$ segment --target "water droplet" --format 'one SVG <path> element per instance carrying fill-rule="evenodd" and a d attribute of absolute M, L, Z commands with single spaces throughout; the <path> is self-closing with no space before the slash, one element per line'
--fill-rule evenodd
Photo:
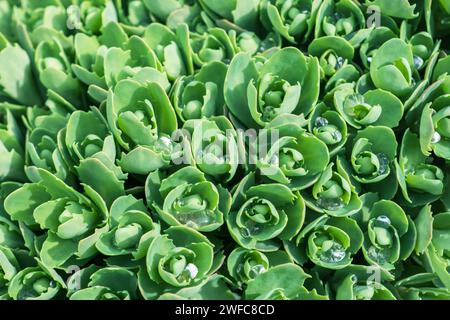
<path fill-rule="evenodd" d="M 386 263 L 386 259 L 384 255 L 380 252 L 380 250 L 373 246 L 370 246 L 367 252 L 369 258 L 374 261 L 380 264 L 382 264 Z"/>
<path fill-rule="evenodd" d="M 367 62 L 370 64 L 371 63 L 373 58 L 370 56 L 368 57 L 367 58 Z"/>
<path fill-rule="evenodd" d="M 435 144 L 439 142 L 441 139 L 441 135 L 436 131 L 435 131 L 432 136 L 431 141 L 431 143 Z"/>
<path fill-rule="evenodd" d="M 193 279 L 197 276 L 198 272 L 198 269 L 196 265 L 192 263 L 188 263 L 182 272 L 178 275 L 177 279 L 182 282 L 186 282 Z"/>
<path fill-rule="evenodd" d="M 186 266 L 185 270 L 189 273 L 190 278 L 192 279 L 196 277 L 198 273 L 198 269 L 195 264 L 190 263 Z"/>
<path fill-rule="evenodd" d="M 345 63 L 345 59 L 342 57 L 338 56 L 336 59 L 336 66 L 335 64 L 336 69 L 340 69 L 344 64 Z"/>
<path fill-rule="evenodd" d="M 50 280 L 49 287 L 54 288 L 57 286 L 57 285 L 56 281 L 52 280 L 51 282 Z"/>
<path fill-rule="evenodd" d="M 413 58 L 414 66 L 417 69 L 421 68 L 424 62 L 422 58 L 416 55 L 415 54 Z"/>
<path fill-rule="evenodd" d="M 170 138 L 163 136 L 161 136 L 158 140 L 160 143 L 167 147 L 170 147 L 172 144 L 172 142 Z"/>
<path fill-rule="evenodd" d="M 345 250 L 341 244 L 337 242 L 333 242 L 333 244 L 329 249 L 325 251 L 320 254 L 320 260 L 327 263 L 334 263 L 342 261 L 345 257 L 346 253 Z"/>
<path fill-rule="evenodd" d="M 379 153 L 375 156 L 377 156 L 379 163 L 379 167 L 378 174 L 382 175 L 382 174 L 386 173 L 388 169 L 389 161 L 388 157 L 383 153 Z"/>
<path fill-rule="evenodd" d="M 322 117 L 317 117 L 315 121 L 315 126 L 318 128 L 328 125 L 328 120 Z"/>
<path fill-rule="evenodd" d="M 262 265 L 260 264 L 256 264 L 258 265 L 253 266 L 250 270 L 249 274 L 251 278 L 254 278 L 260 274 L 266 271 L 266 268 Z"/>
<path fill-rule="evenodd" d="M 332 134 L 333 139 L 337 140 L 336 141 L 336 143 L 340 142 L 342 139 L 342 135 L 340 131 L 338 130 L 334 130 Z"/>
<path fill-rule="evenodd" d="M 155 143 L 155 149 L 158 151 L 167 152 L 171 152 L 173 149 L 173 144 L 171 139 L 165 136 L 162 136 L 158 138 L 158 139 Z"/>
<path fill-rule="evenodd" d="M 354 273 L 351 277 L 351 281 L 354 283 L 357 283 L 358 282 L 358 278 Z"/>
<path fill-rule="evenodd" d="M 196 213 L 188 213 L 178 214 L 176 217 L 179 222 L 185 225 L 194 229 L 196 229 L 199 227 L 207 225 L 211 223 L 212 221 L 212 217 L 206 213 L 204 212 L 198 212 Z"/>
<path fill-rule="evenodd" d="M 391 221 L 388 216 L 383 215 L 381 215 L 377 217 L 376 220 L 377 221 L 382 224 L 386 226 L 387 226 L 391 225 Z"/>
<path fill-rule="evenodd" d="M 340 209 L 344 207 L 344 203 L 341 198 L 318 198 L 316 202 L 318 206 L 326 210 L 335 211 Z"/>

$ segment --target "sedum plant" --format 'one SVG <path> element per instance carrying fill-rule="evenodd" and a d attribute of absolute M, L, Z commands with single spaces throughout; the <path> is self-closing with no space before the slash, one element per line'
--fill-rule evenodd
<path fill-rule="evenodd" d="M 0 0 L 0 300 L 436 300 L 450 300 L 450 3 L 446 0 L 90 0 Z"/>

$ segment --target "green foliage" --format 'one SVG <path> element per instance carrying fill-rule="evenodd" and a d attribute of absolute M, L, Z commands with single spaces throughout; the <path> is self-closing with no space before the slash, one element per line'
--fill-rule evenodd
<path fill-rule="evenodd" d="M 153 300 L 192 299 L 393 300 L 450 299 L 450 0 L 56 0 L 36 1 L 0 0 L 0 300 Z"/>

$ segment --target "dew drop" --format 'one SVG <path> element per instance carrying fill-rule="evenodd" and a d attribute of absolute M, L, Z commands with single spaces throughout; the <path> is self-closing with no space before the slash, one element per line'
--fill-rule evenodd
<path fill-rule="evenodd" d="M 345 257 L 346 253 L 345 250 L 342 245 L 337 242 L 334 242 L 332 246 L 327 250 L 321 253 L 320 256 L 320 260 L 327 263 L 334 263 L 342 261 Z"/>
<path fill-rule="evenodd" d="M 158 138 L 158 139 L 155 143 L 155 149 L 158 151 L 167 151 L 168 149 L 169 153 L 173 148 L 172 140 L 169 138 L 165 136 L 162 136 Z"/>
<path fill-rule="evenodd" d="M 54 280 L 50 281 L 49 286 L 49 287 L 54 288 L 58 285 L 57 284 Z"/>
<path fill-rule="evenodd" d="M 345 59 L 342 57 L 338 56 L 336 59 L 336 69 L 340 69 L 344 64 L 345 63 Z"/>
<path fill-rule="evenodd" d="M 336 141 L 336 143 L 340 142 L 342 139 L 342 135 L 340 131 L 338 130 L 334 130 L 332 134 L 332 136 Z"/>
<path fill-rule="evenodd" d="M 162 144 L 168 147 L 171 146 L 172 142 L 171 141 L 168 137 L 163 136 L 159 138 L 159 140 L 161 143 Z"/>
<path fill-rule="evenodd" d="M 371 63 L 373 58 L 370 56 L 368 57 L 367 58 L 367 62 L 370 64 Z"/>
<path fill-rule="evenodd" d="M 185 270 L 189 273 L 189 277 L 192 279 L 196 277 L 198 273 L 198 269 L 195 264 L 190 263 L 186 266 Z"/>
<path fill-rule="evenodd" d="M 377 217 L 376 220 L 377 221 L 382 224 L 386 226 L 387 226 L 391 225 L 391 221 L 388 216 L 383 215 L 381 215 Z"/>
<path fill-rule="evenodd" d="M 358 282 L 358 278 L 354 273 L 351 277 L 351 281 L 354 283 L 357 283 Z"/>
<path fill-rule="evenodd" d="M 431 141 L 431 143 L 435 144 L 439 142 L 441 139 L 441 135 L 436 131 L 435 131 L 432 136 Z"/>
<path fill-rule="evenodd" d="M 341 198 L 318 198 L 316 202 L 318 206 L 326 210 L 335 211 L 340 209 L 344 207 L 344 203 Z"/>
<path fill-rule="evenodd" d="M 260 274 L 266 271 L 265 267 L 263 265 L 259 264 L 258 264 L 254 266 L 250 269 L 250 270 L 249 274 L 251 278 L 254 278 Z"/>
<path fill-rule="evenodd" d="M 183 271 L 178 275 L 177 279 L 182 282 L 185 282 L 193 279 L 196 277 L 198 273 L 198 269 L 196 265 L 192 263 L 188 263 L 185 267 Z"/>
<path fill-rule="evenodd" d="M 176 217 L 178 221 L 188 227 L 195 229 L 210 224 L 212 221 L 212 217 L 204 212 L 198 213 L 188 213 L 178 214 Z"/>
<path fill-rule="evenodd" d="M 386 263 L 386 259 L 385 257 L 376 247 L 372 246 L 368 249 L 367 253 L 370 259 L 380 264 L 382 264 Z"/>
<path fill-rule="evenodd" d="M 388 157 L 383 153 L 379 153 L 375 156 L 377 156 L 379 163 L 380 166 L 379 167 L 378 174 L 382 175 L 382 174 L 386 173 L 388 169 L 389 161 Z"/>
<path fill-rule="evenodd" d="M 329 123 L 327 119 L 322 117 L 317 117 L 315 121 L 315 126 L 318 128 L 328 125 L 328 123 Z"/>
<path fill-rule="evenodd" d="M 422 66 L 424 62 L 422 58 L 416 55 L 414 55 L 413 60 L 414 66 L 416 69 L 420 69 Z"/>

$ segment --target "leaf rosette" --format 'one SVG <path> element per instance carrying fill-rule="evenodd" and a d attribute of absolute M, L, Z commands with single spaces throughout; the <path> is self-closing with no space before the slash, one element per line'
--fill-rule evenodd
<path fill-rule="evenodd" d="M 343 165 L 339 159 L 337 159 L 336 166 L 336 170 L 333 170 L 334 163 L 330 163 L 326 169 L 322 173 L 318 179 L 311 188 L 302 191 L 302 196 L 305 198 L 305 202 L 308 207 L 315 211 L 336 217 L 349 216 L 354 214 L 360 210 L 362 203 L 356 190 L 350 179 L 349 175 L 343 167 Z"/>
<path fill-rule="evenodd" d="M 391 39 L 397 38 L 397 29 L 399 28 L 394 25 L 385 24 L 377 28 L 373 28 L 366 38 L 361 44 L 359 51 L 362 64 L 366 69 L 370 69 L 370 65 L 373 60 L 373 56 L 376 51 L 386 42 Z M 384 20 L 379 22 L 385 22 Z"/>
<path fill-rule="evenodd" d="M 413 35 L 409 40 L 409 42 L 412 46 L 414 66 L 418 70 L 425 68 L 433 54 L 438 51 L 440 45 L 440 41 L 435 42 L 430 34 L 426 32 L 420 32 Z"/>
<path fill-rule="evenodd" d="M 420 146 L 423 154 L 429 156 L 432 151 L 437 157 L 450 160 L 450 133 L 449 129 L 450 117 L 450 76 L 447 74 L 450 70 L 450 58 L 446 57 L 437 62 L 433 77 L 434 83 L 429 89 L 423 92 L 421 96 L 411 108 L 407 116 L 407 120 L 412 121 L 418 120 Z"/>
<path fill-rule="evenodd" d="M 8 291 L 8 295 L 15 300 L 48 300 L 58 297 L 66 286 L 62 278 L 52 269 L 48 268 L 41 263 L 36 266 L 27 267 L 17 272 L 12 278 L 9 284 Z"/>
<path fill-rule="evenodd" d="M 143 38 L 146 43 L 155 53 L 158 59 L 161 63 L 168 77 L 172 81 L 183 75 L 190 75 L 194 73 L 192 50 L 190 45 L 188 25 L 184 24 L 181 24 L 176 28 L 174 32 L 164 25 L 157 23 L 151 23 L 144 32 Z"/>
<path fill-rule="evenodd" d="M 323 77 L 329 78 L 336 75 L 337 77 L 341 73 L 350 68 L 355 68 L 349 65 L 351 64 L 354 54 L 354 49 L 350 43 L 343 38 L 335 36 L 324 36 L 313 40 L 308 47 L 308 51 L 312 56 L 318 57 L 322 72 Z"/>
<path fill-rule="evenodd" d="M 386 42 L 374 53 L 372 61 L 370 65 L 370 73 L 371 79 L 376 87 L 377 88 L 388 91 L 401 98 L 406 96 L 414 89 L 415 83 L 415 69 L 412 47 L 400 39 L 394 38 Z"/>
<path fill-rule="evenodd" d="M 382 282 L 392 280 L 380 267 L 359 265 L 351 265 L 336 272 L 332 279 L 335 290 L 335 294 L 336 300 L 395 300 L 397 299 L 394 293 Z"/>
<path fill-rule="evenodd" d="M 200 34 L 194 33 L 190 33 L 190 46 L 192 50 L 193 62 L 200 67 L 207 63 L 214 61 L 220 61 L 228 64 L 232 59 L 236 53 L 237 49 L 236 44 L 231 41 L 236 38 L 235 31 L 231 30 L 228 34 L 224 29 L 218 28 L 210 28 L 207 33 Z"/>
<path fill-rule="evenodd" d="M 213 178 L 218 181 L 227 182 L 231 180 L 235 175 L 239 165 L 240 153 L 244 147 L 238 139 L 237 133 L 229 120 L 223 116 L 204 118 L 200 120 L 189 120 L 184 124 L 183 129 L 190 133 L 191 141 L 190 149 L 192 152 L 192 158 L 198 168 L 208 176 Z"/>
<path fill-rule="evenodd" d="M 436 201 L 441 196 L 444 191 L 444 184 L 445 172 L 439 167 L 433 163 L 433 158 L 425 156 L 420 149 L 420 140 L 418 136 L 407 129 L 403 137 L 400 151 L 399 160 L 396 164 L 396 170 L 398 182 L 407 205 L 415 207 Z"/>
<path fill-rule="evenodd" d="M 223 90 L 227 66 L 219 61 L 213 61 L 202 66 L 199 72 L 192 76 L 183 76 L 177 79 L 171 92 L 171 99 L 176 112 L 178 116 L 183 122 L 192 119 L 201 119 L 203 116 L 208 118 L 214 116 L 223 115 L 224 111 L 224 103 Z"/>
<path fill-rule="evenodd" d="M 325 143 L 329 151 L 330 157 L 334 155 L 341 150 L 341 149 L 345 144 L 347 140 L 347 126 L 346 122 L 339 113 L 329 107 L 324 103 L 319 103 L 314 109 L 309 119 L 308 126 L 308 131 Z"/>
<path fill-rule="evenodd" d="M 287 47 L 276 52 L 261 66 L 257 69 L 255 62 L 248 54 L 240 53 L 234 57 L 229 67 L 225 80 L 224 95 L 227 106 L 231 113 L 239 122 L 248 127 L 263 127 L 277 116 L 281 114 L 307 114 L 311 111 L 319 96 L 320 68 L 316 58 L 304 56 L 297 48 Z"/>
<path fill-rule="evenodd" d="M 69 295 L 69 300 L 130 300 L 136 298 L 137 290 L 137 278 L 136 274 L 128 270 L 116 267 L 110 267 L 100 268 L 92 264 L 91 266 L 76 272 L 68 279 Z"/>
<path fill-rule="evenodd" d="M 179 24 L 184 23 L 188 24 L 193 30 L 197 29 L 194 27 L 200 27 L 196 24 L 199 15 L 203 14 L 199 5 L 196 1 L 188 0 L 171 0 L 167 1 L 161 0 L 144 0 L 143 4 L 152 16 L 154 16 L 157 20 L 166 25 L 171 29 L 175 29 Z"/>
<path fill-rule="evenodd" d="M 258 160 L 257 165 L 262 175 L 276 182 L 286 184 L 291 190 L 299 190 L 307 188 L 313 184 L 318 180 L 320 175 L 327 167 L 329 160 L 329 155 L 327 147 L 319 138 L 307 132 L 301 126 L 302 123 L 307 124 L 303 117 L 292 115 L 281 115 L 275 119 L 266 126 L 266 130 L 260 131 L 259 146 L 267 149 L 267 154 L 262 158 Z M 275 140 L 267 142 L 268 138 L 272 138 L 272 132 L 276 133 L 276 138 L 269 140 Z"/>
<path fill-rule="evenodd" d="M 161 293 L 175 293 L 181 289 L 198 285 L 205 281 L 212 270 L 214 257 L 213 252 L 213 244 L 204 236 L 191 228 L 180 226 L 168 228 L 163 235 L 158 236 L 153 240 L 148 249 L 147 253 L 145 266 L 141 268 L 138 274 L 139 286 L 142 296 L 146 299 L 156 299 Z"/>
<path fill-rule="evenodd" d="M 128 267 L 126 266 L 133 266 L 136 262 L 144 257 L 149 245 L 154 238 L 160 234 L 160 226 L 152 220 L 142 200 L 138 200 L 132 196 L 128 195 L 117 198 L 113 203 L 110 209 L 109 216 L 109 231 L 102 234 L 97 241 L 96 246 L 100 253 L 110 257 L 107 262 L 113 265 Z"/>
<path fill-rule="evenodd" d="M 365 22 L 365 18 L 359 4 L 356 3 L 350 0 L 342 0 L 338 1 L 328 0 L 324 0 L 321 4 L 317 13 L 315 23 L 315 30 L 314 35 L 316 39 L 323 36 L 337 36 L 345 38 L 347 40 L 352 40 L 353 38 L 357 38 L 358 32 L 364 32 Z"/>
<path fill-rule="evenodd" d="M 294 240 L 284 242 L 285 249 L 295 262 L 302 266 L 310 260 L 316 265 L 324 268 L 336 270 L 347 267 L 352 261 L 354 255 L 358 252 L 362 245 L 363 241 L 363 233 L 355 220 L 347 217 L 330 217 L 326 215 L 322 215 L 304 226 L 298 235 Z"/>
<path fill-rule="evenodd" d="M 37 70 L 39 73 L 39 78 L 43 86 L 48 89 L 53 91 L 62 96 L 71 103 L 76 106 L 81 106 L 82 104 L 81 86 L 78 80 L 72 72 L 69 58 L 66 54 L 61 44 L 57 39 L 47 41 L 43 41 L 37 46 L 34 59 Z"/>
<path fill-rule="evenodd" d="M 23 134 L 16 120 L 11 111 L 7 110 L 4 116 L 4 120 L 0 122 L 0 156 L 2 164 L 0 168 L 0 182 L 10 180 L 21 182 L 27 180 L 24 171 L 24 161 L 25 153 L 23 147 Z"/>
<path fill-rule="evenodd" d="M 8 300 L 11 298 L 8 293 L 9 283 L 18 272 L 23 269 L 35 265 L 35 261 L 29 256 L 29 252 L 25 250 L 15 247 L 9 243 L 1 243 L 0 246 L 0 300 Z"/>
<path fill-rule="evenodd" d="M 60 133 L 58 139 L 59 149 L 68 166 L 75 169 L 77 175 L 81 182 L 89 185 L 104 198 L 108 206 L 110 205 L 115 198 L 124 194 L 124 181 L 128 176 L 123 173 L 121 168 L 115 164 L 116 158 L 116 143 L 107 125 L 106 121 L 97 108 L 92 108 L 92 111 L 76 111 L 71 114 L 64 129 Z"/>
<path fill-rule="evenodd" d="M 126 79 L 130 78 L 142 83 L 149 82 L 158 82 L 168 92 L 170 84 L 155 53 L 141 37 L 134 35 L 129 38 L 121 26 L 115 23 L 110 23 L 104 30 L 101 37 L 93 37 L 79 32 L 75 37 L 74 42 L 74 46 L 76 58 L 76 63 L 72 64 L 72 70 L 78 79 L 89 87 L 87 91 L 91 98 L 100 103 L 107 99 L 108 89 L 113 89 L 120 80 Z M 111 37 L 112 33 L 117 36 Z"/>
<path fill-rule="evenodd" d="M 45 229 L 42 240 L 36 248 L 44 265 L 51 268 L 58 267 L 63 268 L 76 262 L 84 263 L 95 256 L 98 252 L 95 247 L 95 243 L 102 233 L 107 230 L 107 209 L 104 200 L 90 187 L 84 184 L 85 194 L 81 194 L 44 169 L 35 168 L 34 176 L 39 177 L 39 182 L 27 183 L 8 195 L 4 203 L 5 209 L 13 221 L 18 221 L 36 231 Z M 37 245 L 35 238 L 33 245 Z"/>
<path fill-rule="evenodd" d="M 224 26 L 230 26 L 234 28 L 257 31 L 259 25 L 258 18 L 260 0 L 232 0 L 221 3 L 214 0 L 200 0 L 198 1 L 203 9 L 211 18 L 217 24 L 221 24 Z"/>
<path fill-rule="evenodd" d="M 204 173 L 192 166 L 188 166 L 178 170 L 171 174 L 166 174 L 158 170 L 149 174 L 145 186 L 145 192 L 148 206 L 157 212 L 159 217 L 169 225 L 174 226 L 184 225 L 202 232 L 208 232 L 218 229 L 223 223 L 223 215 L 228 212 L 230 204 L 230 195 L 226 189 L 207 180 Z"/>
<path fill-rule="evenodd" d="M 382 89 L 369 90 L 363 93 L 355 92 L 355 88 L 353 84 L 342 84 L 336 88 L 333 97 L 333 102 L 335 108 L 350 126 L 359 129 L 370 125 L 377 126 L 385 126 L 391 128 L 398 126 L 404 112 L 404 106 L 400 99 L 390 92 Z"/>
<path fill-rule="evenodd" d="M 314 26 L 315 20 L 321 1 L 313 0 L 291 0 L 287 1 L 273 0 L 263 0 L 261 3 L 261 21 L 267 30 L 274 30 L 277 32 L 290 42 L 294 43 L 298 42 L 303 43 L 308 39 L 314 30 Z"/>
<path fill-rule="evenodd" d="M 353 179 L 362 184 L 366 191 L 374 190 L 380 193 L 385 198 L 393 198 L 397 192 L 398 186 L 394 164 L 397 154 L 397 143 L 395 135 L 391 129 L 381 126 L 370 126 L 358 132 L 354 138 L 351 147 L 348 151 L 348 155 L 349 163 L 340 156 L 339 160 L 346 164 L 346 168 L 350 169 L 349 172 Z"/>
<path fill-rule="evenodd" d="M 420 272 L 422 273 L 412 275 L 399 281 L 397 284 L 401 293 L 407 298 L 412 299 L 427 299 L 428 296 L 432 299 L 447 299 L 450 291 L 450 287 L 448 267 L 450 260 L 449 248 L 447 239 L 449 232 L 450 212 L 442 212 L 435 214 L 431 211 L 431 206 L 425 205 L 419 212 L 414 222 L 417 229 L 417 239 L 415 249 L 416 253 L 421 255 L 422 261 Z"/>
<path fill-rule="evenodd" d="M 252 249 L 246 249 L 241 247 L 237 247 L 228 255 L 226 267 L 228 272 L 231 277 L 239 287 L 245 287 L 247 283 L 254 279 L 271 268 L 283 264 L 292 262 L 291 258 L 289 257 L 287 253 L 283 251 L 269 252 L 264 253 L 260 251 Z"/>
<path fill-rule="evenodd" d="M 399 205 L 392 201 L 388 200 L 381 200 L 373 204 L 369 215 L 364 236 L 363 254 L 367 262 L 372 265 L 377 265 L 389 271 L 394 269 L 396 263 L 406 260 L 412 253 L 416 244 L 417 233 L 415 225 L 411 218 L 405 214 L 404 210 Z"/>
<path fill-rule="evenodd" d="M 124 151 L 119 159 L 118 163 L 123 170 L 130 173 L 145 175 L 157 169 L 167 166 L 172 158 L 173 142 L 170 137 L 177 128 L 176 114 L 164 89 L 157 82 L 149 82 L 142 84 L 133 80 L 127 79 L 119 82 L 113 91 L 109 91 L 106 108 L 108 124 L 116 140 Z"/>
<path fill-rule="evenodd" d="M 256 249 L 264 252 L 277 251 L 281 244 L 281 240 L 288 240 L 293 238 L 300 230 L 303 224 L 305 213 L 305 205 L 303 200 L 298 191 L 293 191 L 283 184 L 275 183 L 258 183 L 256 174 L 252 172 L 245 177 L 238 185 L 234 191 L 232 200 L 233 200 L 231 209 L 226 218 L 228 229 L 234 240 L 241 246 L 248 249 Z"/>
<path fill-rule="evenodd" d="M 119 22 L 120 22 L 130 30 L 137 31 L 144 29 L 151 21 L 150 13 L 148 9 L 143 1 L 135 0 L 115 0 L 115 5 Z"/>
<path fill-rule="evenodd" d="M 298 299 L 302 300 L 302 298 L 307 292 L 304 286 L 304 281 L 311 277 L 311 276 L 304 272 L 302 268 L 293 263 L 284 263 L 270 269 L 266 272 L 262 273 L 257 277 L 248 282 L 248 285 L 244 293 L 246 299 L 259 300 L 294 300 Z"/>
<path fill-rule="evenodd" d="M 27 110 L 27 116 L 26 123 L 29 130 L 27 135 L 25 149 L 28 160 L 28 165 L 33 165 L 51 172 L 61 179 L 66 181 L 72 178 L 66 163 L 63 158 L 58 148 L 57 136 L 60 130 L 66 126 L 68 117 L 64 112 L 53 110 L 49 110 L 33 108 Z"/>

